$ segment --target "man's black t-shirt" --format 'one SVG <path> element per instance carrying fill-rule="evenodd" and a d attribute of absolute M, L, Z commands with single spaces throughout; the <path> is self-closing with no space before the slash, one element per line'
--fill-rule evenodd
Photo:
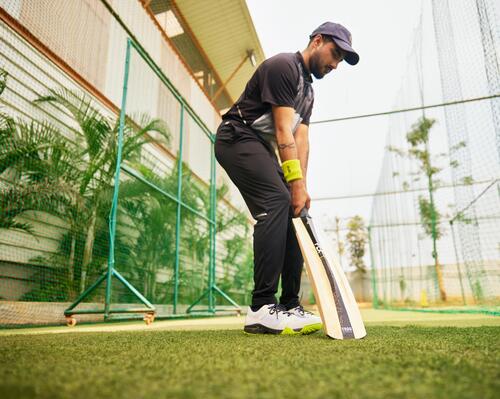
<path fill-rule="evenodd" d="M 314 99 L 314 95 L 311 84 L 313 79 L 305 66 L 301 53 L 281 53 L 266 60 L 259 66 L 247 84 L 243 93 L 238 100 L 223 117 L 224 120 L 235 120 L 244 123 L 260 133 L 268 140 L 274 140 L 275 133 L 271 109 L 272 105 L 292 107 L 295 111 L 295 117 L 291 127 L 293 134 L 300 123 L 308 125 L 312 110 Z"/>

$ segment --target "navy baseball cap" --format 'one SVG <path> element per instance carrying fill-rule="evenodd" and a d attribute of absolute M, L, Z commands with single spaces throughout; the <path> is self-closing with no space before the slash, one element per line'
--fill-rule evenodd
<path fill-rule="evenodd" d="M 319 34 L 331 36 L 335 43 L 342 49 L 346 52 L 345 61 L 351 65 L 357 64 L 359 60 L 359 56 L 356 52 L 352 47 L 352 36 L 350 32 L 343 26 L 339 24 L 331 22 L 326 22 L 317 27 L 310 36 L 310 39 Z"/>

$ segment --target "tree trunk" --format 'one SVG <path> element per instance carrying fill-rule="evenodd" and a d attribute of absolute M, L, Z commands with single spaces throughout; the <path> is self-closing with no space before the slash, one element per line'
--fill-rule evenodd
<path fill-rule="evenodd" d="M 144 277 L 143 286 L 143 294 L 147 296 L 148 295 L 149 277 L 149 271 L 147 267 L 147 265 L 145 265 L 144 270 L 144 274 L 143 279 Z"/>
<path fill-rule="evenodd" d="M 73 232 L 72 236 L 70 253 L 68 265 L 68 282 L 69 280 L 68 289 L 68 293 L 67 291 L 68 298 L 72 299 L 74 286 L 74 262 L 75 258 L 76 240 L 75 234 Z"/>
<path fill-rule="evenodd" d="M 155 299 L 156 283 L 156 274 L 154 270 L 151 272 L 150 281 L 150 291 L 147 298 L 152 301 L 156 300 Z"/>
<path fill-rule="evenodd" d="M 447 299 L 446 291 L 445 291 L 441 267 L 438 260 L 437 254 L 435 254 L 435 267 L 438 285 L 439 290 L 440 294 L 440 297 L 442 301 L 446 301 Z"/>
<path fill-rule="evenodd" d="M 85 243 L 84 251 L 82 263 L 81 275 L 80 286 L 80 294 L 84 292 L 86 284 L 86 279 L 87 275 L 88 267 L 92 261 L 92 256 L 93 248 L 95 237 L 95 229 L 97 214 L 97 210 L 95 207 L 92 212 L 87 235 Z"/>
<path fill-rule="evenodd" d="M 157 259 L 153 259 L 155 260 L 152 260 L 151 268 L 150 281 L 150 292 L 147 294 L 149 295 L 147 298 L 152 301 L 156 300 L 155 299 L 156 293 L 156 289 L 157 265 L 159 264 Z"/>

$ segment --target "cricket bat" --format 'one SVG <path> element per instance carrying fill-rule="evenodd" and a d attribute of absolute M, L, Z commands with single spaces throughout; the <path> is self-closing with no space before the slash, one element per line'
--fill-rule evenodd
<path fill-rule="evenodd" d="M 333 256 L 323 249 L 319 241 L 317 233 L 313 225 L 312 219 L 309 215 L 305 207 L 299 217 L 292 219 L 296 234 L 306 266 L 307 273 L 310 280 L 323 324 L 323 328 L 327 336 L 336 339 L 359 339 L 366 336 L 366 330 L 357 304 L 346 276 L 339 264 Z"/>

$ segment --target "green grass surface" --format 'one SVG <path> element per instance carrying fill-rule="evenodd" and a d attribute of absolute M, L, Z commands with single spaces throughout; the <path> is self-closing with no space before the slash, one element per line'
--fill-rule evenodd
<path fill-rule="evenodd" d="M 308 336 L 247 336 L 239 330 L 185 331 L 152 330 L 144 331 L 94 332 L 2 336 L 0 343 L 0 398 L 10 398 L 214 398 L 495 398 L 500 390 L 499 326 L 466 327 L 390 326 L 367 323 L 368 338 L 356 341 L 333 341 L 318 333 Z"/>
<path fill-rule="evenodd" d="M 10 335 L 43 334 L 52 333 L 56 334 L 102 332 L 168 330 L 168 331 L 189 330 L 210 330 L 243 329 L 244 317 L 224 316 L 222 317 L 214 317 L 166 320 L 158 320 L 148 327 L 141 321 L 118 321 L 103 323 L 80 323 L 75 327 L 71 328 L 64 326 L 43 327 L 0 329 L 0 336 Z M 407 325 L 451 327 L 500 326 L 500 317 L 481 314 L 469 314 L 418 312 L 366 309 L 361 309 L 362 316 L 366 325 L 406 326 Z"/>

